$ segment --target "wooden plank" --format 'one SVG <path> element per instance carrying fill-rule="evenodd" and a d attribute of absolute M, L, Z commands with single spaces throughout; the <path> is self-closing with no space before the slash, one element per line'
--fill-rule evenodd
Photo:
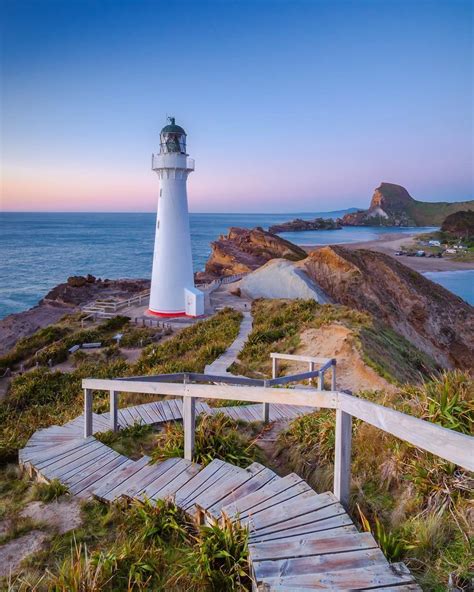
<path fill-rule="evenodd" d="M 158 413 L 152 404 L 153 403 L 149 403 L 144 406 L 143 407 L 146 412 L 150 418 L 150 423 L 153 424 L 158 424 L 162 422 L 162 418 L 160 413 L 159 415 Z"/>
<path fill-rule="evenodd" d="M 153 421 L 146 411 L 145 407 L 143 405 L 139 405 L 134 408 L 136 412 L 140 416 L 142 424 L 145 425 L 149 425 L 153 424 Z"/>
<path fill-rule="evenodd" d="M 336 412 L 335 439 L 334 485 L 334 493 L 337 498 L 345 508 L 349 508 L 351 480 L 351 466 L 352 416 L 339 409 Z"/>
<path fill-rule="evenodd" d="M 128 497 L 140 497 L 146 487 L 159 476 L 170 470 L 182 459 L 171 458 L 154 465 L 148 465 L 138 472 L 130 482 L 125 491 L 121 494 Z"/>
<path fill-rule="evenodd" d="M 42 474 L 49 478 L 56 478 L 61 480 L 63 476 L 72 472 L 77 472 L 80 468 L 94 460 L 99 458 L 110 451 L 111 449 L 106 446 L 102 445 L 98 447 L 74 458 L 70 456 L 60 465 L 51 465 L 41 470 Z"/>
<path fill-rule="evenodd" d="M 153 410 L 158 418 L 160 423 L 166 421 L 166 417 L 163 413 L 162 407 L 162 403 L 161 401 L 159 402 L 152 402 L 151 405 Z"/>
<path fill-rule="evenodd" d="M 335 515 L 344 511 L 341 505 L 337 503 L 331 494 L 319 494 L 303 499 L 298 498 L 286 503 L 283 508 L 281 504 L 277 505 L 258 513 L 252 513 L 251 520 L 252 525 L 255 530 L 265 530 L 271 527 L 279 525 L 283 522 L 289 527 L 293 524 L 302 524 L 313 521 L 321 517 L 322 518 Z"/>
<path fill-rule="evenodd" d="M 474 471 L 474 437 L 450 430 L 423 420 L 344 393 L 338 393 L 338 408 L 347 413 L 362 420 L 422 449 L 460 466 L 470 471 Z"/>
<path fill-rule="evenodd" d="M 294 354 L 289 354 L 274 352 L 270 353 L 270 358 L 272 359 L 287 360 L 291 361 L 308 362 L 313 362 L 319 364 L 324 364 L 331 360 L 330 358 L 317 357 L 313 356 Z"/>
<path fill-rule="evenodd" d="M 353 526 L 352 521 L 346 513 L 343 512 L 338 515 L 296 526 L 285 528 L 285 524 L 281 524 L 268 530 L 268 532 L 250 532 L 249 537 L 250 542 L 254 543 L 262 541 L 307 537 L 308 534 L 315 533 L 322 531 L 331 530 L 341 527 Z"/>
<path fill-rule="evenodd" d="M 96 497 L 101 499 L 103 494 L 107 493 L 117 482 L 120 478 L 120 476 L 126 468 L 134 466 L 135 462 L 128 458 L 127 461 L 119 465 L 114 469 L 107 473 L 101 478 L 97 479 L 94 483 L 90 488 L 91 493 Z"/>
<path fill-rule="evenodd" d="M 212 474 L 203 484 L 194 491 L 192 495 L 188 497 L 185 501 L 181 503 L 181 507 L 186 510 L 194 506 L 199 499 L 210 489 L 214 489 L 220 487 L 226 480 L 231 478 L 239 469 L 224 462 L 224 465 L 219 467 L 217 471 Z"/>
<path fill-rule="evenodd" d="M 307 557 L 292 558 L 282 560 L 254 561 L 252 557 L 252 566 L 254 574 L 258 583 L 268 578 L 277 578 L 295 575 L 301 576 L 307 574 L 321 574 L 333 571 L 345 570 L 350 571 L 357 569 L 378 566 L 385 568 L 387 565 L 387 560 L 381 550 L 377 548 L 362 549 L 351 551 L 323 554 Z"/>
<path fill-rule="evenodd" d="M 122 408 L 118 410 L 119 419 L 119 423 L 125 427 L 128 427 L 134 424 L 134 419 L 127 408 Z"/>
<path fill-rule="evenodd" d="M 274 541 L 261 543 L 249 546 L 249 550 L 252 558 L 252 562 L 261 561 L 289 559 L 301 557 L 306 557 L 331 553 L 339 553 L 352 550 L 362 549 L 377 548 L 377 543 L 370 533 L 362 533 L 350 534 L 340 533 L 336 532 L 329 537 L 322 537 L 318 540 L 308 540 L 304 539 L 289 541 Z"/>
<path fill-rule="evenodd" d="M 61 467 L 65 462 L 69 462 L 69 457 L 78 458 L 89 450 L 94 450 L 100 447 L 100 443 L 96 439 L 89 440 L 84 441 L 84 445 L 79 445 L 73 449 L 67 451 L 55 457 L 50 457 L 48 454 L 48 457 L 41 461 L 37 461 L 35 464 L 35 468 L 41 471 L 45 468 L 52 465 L 56 466 L 59 462 Z"/>
<path fill-rule="evenodd" d="M 86 438 L 92 435 L 93 426 L 92 419 L 92 389 L 88 388 L 84 388 L 84 437 Z"/>
<path fill-rule="evenodd" d="M 20 451 L 22 460 L 24 462 L 34 459 L 35 466 L 44 461 L 53 459 L 78 449 L 79 443 L 87 443 L 93 441 L 93 436 L 89 439 L 85 440 L 86 439 L 68 441 L 60 444 L 56 443 L 46 448 L 41 448 L 35 447 L 31 449 L 30 448 L 26 448 Z"/>
<path fill-rule="evenodd" d="M 245 401 L 257 403 L 275 403 L 310 406 L 308 407 L 335 408 L 337 394 L 330 391 L 322 392 L 314 391 L 308 392 L 308 389 L 297 388 L 285 390 L 284 395 L 281 389 L 273 389 L 264 387 L 194 384 L 179 385 L 174 383 L 154 383 L 143 381 L 139 381 L 111 379 L 89 379 L 82 380 L 83 387 L 99 390 L 120 390 L 124 392 L 131 392 L 180 396 L 190 396 L 207 399 L 224 399 Z"/>
<path fill-rule="evenodd" d="M 61 475 L 60 480 L 67 485 L 70 491 L 72 486 L 95 472 L 100 468 L 117 459 L 120 455 L 109 449 L 109 453 L 105 453 L 99 458 L 91 459 L 79 467 L 75 467 L 69 472 L 63 475 Z"/>
<path fill-rule="evenodd" d="M 183 415 L 184 437 L 184 458 L 188 461 L 193 460 L 195 439 L 196 419 L 196 411 L 195 406 L 196 400 L 192 398 L 187 398 L 184 402 Z"/>
<path fill-rule="evenodd" d="M 175 498 L 177 504 L 179 505 L 184 504 L 185 501 L 192 496 L 197 489 L 207 482 L 210 477 L 225 463 L 219 459 L 215 459 L 205 467 L 191 480 L 184 486 L 177 490 Z"/>
<path fill-rule="evenodd" d="M 169 401 L 165 400 L 164 400 L 160 403 L 162 403 L 162 412 L 165 418 L 165 421 L 169 421 L 173 420 L 173 414 L 171 411 Z"/>
<path fill-rule="evenodd" d="M 265 468 L 250 480 L 237 487 L 227 495 L 207 508 L 208 512 L 215 516 L 219 515 L 222 507 L 229 505 L 239 499 L 259 490 L 268 483 L 277 478 L 274 472 L 267 468 Z"/>
<path fill-rule="evenodd" d="M 169 483 L 190 465 L 190 461 L 183 459 L 178 459 L 178 462 L 174 464 L 169 469 L 155 477 L 146 487 L 141 489 L 140 493 L 140 497 L 145 497 L 150 498 L 162 488 Z"/>
<path fill-rule="evenodd" d="M 329 571 L 319 574 L 308 574 L 285 576 L 277 578 L 266 578 L 265 582 L 270 585 L 272 590 L 277 590 L 280 585 L 284 591 L 290 586 L 299 586 L 309 589 L 337 589 L 362 590 L 365 588 L 373 588 L 377 586 L 401 584 L 414 582 L 413 578 L 403 564 L 394 564 L 383 566 L 377 565 L 347 570 L 333 571 Z"/>
<path fill-rule="evenodd" d="M 172 481 L 165 486 L 160 490 L 153 495 L 153 499 L 155 500 L 159 498 L 164 499 L 173 497 L 176 491 L 181 487 L 187 483 L 200 471 L 201 467 L 199 464 L 194 463 L 190 465 L 183 471 Z"/>
<path fill-rule="evenodd" d="M 194 498 L 194 503 L 205 510 L 234 492 L 238 488 L 254 478 L 254 473 L 245 470 L 241 473 L 236 473 L 224 479 L 220 479 L 212 488 L 209 488 L 200 495 Z"/>
<path fill-rule="evenodd" d="M 107 501 L 112 501 L 121 496 L 123 491 L 127 489 L 133 476 L 144 467 L 148 465 L 151 457 L 143 456 L 142 458 L 134 462 L 133 466 L 129 466 L 122 471 L 118 473 L 117 478 L 113 486 L 105 493 L 103 487 L 100 492 L 96 492 L 96 496 Z"/>
<path fill-rule="evenodd" d="M 265 508 L 285 501 L 303 492 L 310 490 L 312 494 L 316 495 L 306 483 L 297 475 L 293 473 L 284 477 L 254 493 L 235 501 L 233 504 L 223 507 L 223 511 L 230 515 L 238 513 L 242 516 L 252 511 Z"/>
<path fill-rule="evenodd" d="M 111 458 L 105 462 L 93 472 L 86 472 L 76 475 L 74 482 L 70 485 L 69 489 L 72 494 L 78 495 L 85 491 L 89 491 L 91 487 L 93 487 L 95 483 L 110 473 L 122 464 L 126 462 L 130 462 L 130 459 L 118 454 L 115 458 Z"/>

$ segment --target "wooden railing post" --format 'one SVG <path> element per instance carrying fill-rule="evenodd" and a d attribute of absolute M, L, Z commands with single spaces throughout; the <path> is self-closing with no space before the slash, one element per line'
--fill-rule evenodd
<path fill-rule="evenodd" d="M 109 408 L 110 425 L 110 429 L 115 432 L 118 430 L 118 395 L 117 391 L 111 390 L 109 396 L 110 403 Z"/>
<path fill-rule="evenodd" d="M 351 451 L 352 429 L 352 416 L 337 408 L 336 413 L 335 438 L 335 453 L 334 476 L 334 495 L 347 510 L 349 504 L 350 494 L 351 472 Z"/>
<path fill-rule="evenodd" d="M 86 438 L 92 435 L 93 431 L 93 426 L 92 403 L 92 390 L 85 388 L 84 391 L 84 437 Z"/>
<path fill-rule="evenodd" d="M 195 435 L 195 397 L 183 396 L 183 415 L 184 437 L 184 458 L 187 460 L 192 461 L 194 453 Z M 183 381 L 183 388 L 186 389 L 186 385 L 188 381 L 188 376 L 185 374 Z"/>
<path fill-rule="evenodd" d="M 332 391 L 336 391 L 337 390 L 336 385 L 336 361 L 334 358 L 332 361 L 332 365 L 331 384 L 331 389 Z"/>
<path fill-rule="evenodd" d="M 309 372 L 313 372 L 314 370 L 314 362 L 309 362 Z M 308 384 L 311 385 L 314 383 L 313 378 L 309 378 L 308 380 Z"/>
<path fill-rule="evenodd" d="M 320 391 L 324 390 L 324 372 L 319 371 L 318 376 L 318 385 L 317 387 Z"/>
<path fill-rule="evenodd" d="M 270 408 L 268 403 L 263 403 L 262 406 L 262 420 L 265 424 L 269 422 L 269 414 Z M 278 374 L 278 359 L 276 358 L 272 358 L 272 379 L 277 378 Z M 267 386 L 266 381 L 264 381 L 264 386 L 266 387 Z"/>

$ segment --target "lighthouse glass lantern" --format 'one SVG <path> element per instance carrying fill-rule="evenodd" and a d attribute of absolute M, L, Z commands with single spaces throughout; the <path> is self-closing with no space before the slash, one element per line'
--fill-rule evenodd
<path fill-rule="evenodd" d="M 174 118 L 169 118 L 169 124 L 162 129 L 160 135 L 160 152 L 152 157 L 152 168 L 158 175 L 160 183 L 151 286 L 150 296 L 149 313 L 164 317 L 183 316 L 201 316 L 204 312 L 204 294 L 194 286 L 194 282 L 187 196 L 187 177 L 194 169 L 194 160 L 189 158 L 186 152 L 186 133 L 182 127 L 176 125 Z"/>

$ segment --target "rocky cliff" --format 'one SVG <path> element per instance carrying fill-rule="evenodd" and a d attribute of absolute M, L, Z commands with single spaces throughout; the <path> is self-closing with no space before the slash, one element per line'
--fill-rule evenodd
<path fill-rule="evenodd" d="M 350 250 L 341 246 L 332 246 L 313 251 L 302 264 L 311 278 L 336 302 L 356 309 L 368 311 L 376 318 L 390 325 L 417 347 L 430 355 L 443 366 L 472 369 L 472 361 L 474 357 L 474 309 L 460 298 L 385 254 L 367 250 Z"/>
<path fill-rule="evenodd" d="M 351 214 L 346 214 L 341 221 L 343 225 L 355 226 L 366 225 L 397 226 L 440 226 L 447 215 L 463 210 L 474 210 L 474 200 L 462 202 L 423 202 L 413 199 L 405 188 L 396 184 L 383 182 L 375 190 L 368 210 L 364 210 Z"/>
<path fill-rule="evenodd" d="M 204 273 L 196 274 L 199 280 L 208 279 L 252 271 L 274 258 L 282 258 L 292 261 L 304 259 L 307 255 L 305 251 L 296 245 L 260 228 L 255 228 L 251 230 L 234 227 L 230 229 L 229 234 L 221 236 L 218 240 L 212 243 L 212 252 L 206 264 Z"/>

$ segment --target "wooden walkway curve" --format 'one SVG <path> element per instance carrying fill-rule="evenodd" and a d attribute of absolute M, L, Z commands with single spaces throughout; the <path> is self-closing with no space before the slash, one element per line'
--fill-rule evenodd
<path fill-rule="evenodd" d="M 57 479 L 68 486 L 70 493 L 83 498 L 94 497 L 108 503 L 122 497 L 133 499 L 173 499 L 177 505 L 191 515 L 219 517 L 222 511 L 249 527 L 249 550 L 254 582 L 254 590 L 282 592 L 317 590 L 345 591 L 356 590 L 378 590 L 386 592 L 413 592 L 420 591 L 408 569 L 401 563 L 389 564 L 371 534 L 358 532 L 349 516 L 332 493 L 317 494 L 295 473 L 280 478 L 271 470 L 255 462 L 244 469 L 216 459 L 205 467 L 181 458 L 173 458 L 151 465 L 147 456 L 135 461 L 118 453 L 92 436 L 84 439 L 84 417 L 80 416 L 62 426 L 52 426 L 35 432 L 19 455 L 21 465 L 41 480 Z M 182 399 L 166 399 L 161 401 L 119 409 L 119 424 L 124 427 L 137 423 L 156 424 L 182 419 Z M 252 421 L 261 420 L 261 404 L 218 408 L 212 408 L 204 402 L 197 401 L 196 412 L 209 414 L 222 412 L 237 420 Z M 306 411 L 301 407 L 272 404 L 269 418 L 275 421 L 296 416 Z M 109 430 L 110 422 L 109 413 L 93 415 L 94 433 Z"/>

